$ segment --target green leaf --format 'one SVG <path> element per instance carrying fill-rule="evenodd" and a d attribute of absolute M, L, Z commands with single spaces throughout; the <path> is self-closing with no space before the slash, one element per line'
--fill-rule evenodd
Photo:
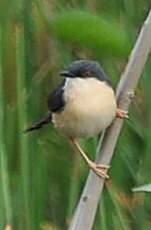
<path fill-rule="evenodd" d="M 112 21 L 108 21 L 99 16 L 90 13 L 85 11 L 76 10 L 72 10 L 69 12 L 65 11 L 62 13 L 58 14 L 51 19 L 50 25 L 50 29 L 57 37 L 63 41 L 68 42 L 74 43 L 83 47 L 91 49 L 104 55 L 112 55 L 120 57 L 127 56 L 130 46 L 128 36 L 124 29 L 125 28 L 121 29 L 118 24 L 114 24 Z"/>

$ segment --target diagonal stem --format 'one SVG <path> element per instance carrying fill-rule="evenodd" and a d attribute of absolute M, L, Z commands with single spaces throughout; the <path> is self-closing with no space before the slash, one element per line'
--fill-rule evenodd
<path fill-rule="evenodd" d="M 149 53 L 151 49 L 151 11 L 150 11 L 146 20 L 143 25 L 137 40 L 131 53 L 128 63 L 119 83 L 117 89 L 117 96 L 118 106 L 122 109 L 126 111 L 128 110 L 131 100 L 131 98 L 141 76 L 143 69 L 148 57 Z M 93 226 L 98 205 L 103 188 L 104 184 L 104 180 L 99 178 L 92 172 L 90 172 L 80 199 L 71 223 L 68 230 L 91 230 Z M 102 164 L 109 164 L 112 158 L 117 140 L 119 136 L 122 126 L 123 120 L 119 119 L 115 119 L 112 125 L 106 131 L 103 139 L 101 152 L 99 148 L 98 162 Z"/>

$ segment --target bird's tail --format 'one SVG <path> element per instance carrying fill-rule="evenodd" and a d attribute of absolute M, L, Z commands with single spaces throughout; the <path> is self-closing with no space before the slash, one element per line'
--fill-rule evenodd
<path fill-rule="evenodd" d="M 52 118 L 52 116 L 50 112 L 48 115 L 37 122 L 35 123 L 25 130 L 25 133 L 29 132 L 42 128 L 42 126 L 47 124 L 51 122 Z"/>

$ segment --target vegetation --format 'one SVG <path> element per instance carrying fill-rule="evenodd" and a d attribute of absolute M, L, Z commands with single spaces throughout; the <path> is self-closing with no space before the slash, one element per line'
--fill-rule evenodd
<path fill-rule="evenodd" d="M 116 86 L 140 27 L 144 20 L 149 9 L 150 2 L 146 0 L 137 0 L 122 1 L 118 0 L 104 1 L 64 1 L 59 0 L 55 2 L 38 0 L 33 1 L 3 0 L 0 3 L 0 128 L 0 178 L 1 182 L 0 199 L 0 230 L 4 230 L 6 224 L 11 224 L 14 230 L 25 230 L 53 230 L 66 229 L 71 219 L 73 212 L 86 178 L 88 170 L 78 154 L 74 153 L 66 138 L 57 133 L 51 125 L 28 135 L 23 134 L 24 129 L 35 120 L 47 113 L 46 99 L 50 91 L 60 82 L 59 71 L 71 61 L 80 58 L 87 58 L 99 60 L 103 67 L 112 80 L 114 86 Z M 131 189 L 141 184 L 150 183 L 151 157 L 150 153 L 151 149 L 150 141 L 151 135 L 151 101 L 150 78 L 151 64 L 149 59 L 130 110 L 130 120 L 125 122 L 123 130 L 117 145 L 110 172 L 111 181 L 107 182 L 103 194 L 103 201 L 100 205 L 93 230 L 102 229 L 100 230 L 115 229 L 127 230 L 131 229 L 146 230 L 151 229 L 150 215 L 151 209 L 150 205 L 151 199 L 149 193 L 133 193 Z M 82 141 L 80 142 L 93 159 L 97 143 L 97 138 Z"/>

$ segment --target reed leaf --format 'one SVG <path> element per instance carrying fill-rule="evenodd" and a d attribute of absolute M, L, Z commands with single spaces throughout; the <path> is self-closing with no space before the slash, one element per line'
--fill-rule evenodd
<path fill-rule="evenodd" d="M 5 135 L 6 135 L 5 128 L 5 116 L 4 118 L 5 110 L 5 105 L 4 86 L 4 79 L 2 69 L 2 28 L 0 28 L 0 90 L 1 94 L 0 99 L 0 167 L 1 183 L 2 195 L 4 204 L 5 212 L 5 224 L 12 225 L 13 218 L 12 209 L 11 199 L 10 192 L 10 181 L 8 167 L 8 154 L 6 146 L 6 142 Z"/>

